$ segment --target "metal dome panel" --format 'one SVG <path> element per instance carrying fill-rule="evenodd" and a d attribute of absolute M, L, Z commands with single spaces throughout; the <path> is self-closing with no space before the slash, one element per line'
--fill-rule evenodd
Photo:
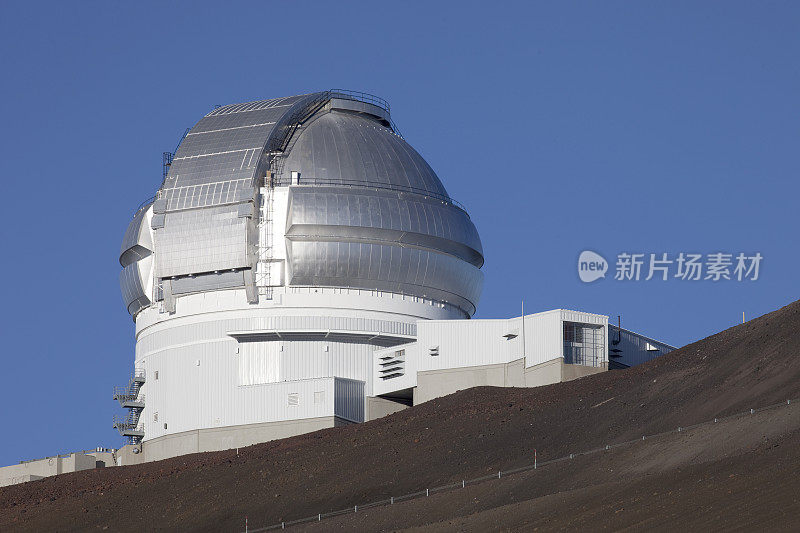
<path fill-rule="evenodd" d="M 390 129 L 376 120 L 366 116 L 346 112 L 332 111 L 320 116 L 304 128 L 293 143 L 282 167 L 281 183 L 289 183 L 291 171 L 300 172 L 301 184 L 336 185 L 373 185 L 389 189 L 433 195 L 438 198 L 449 198 L 444 187 L 428 163 L 407 143 Z"/>
<path fill-rule="evenodd" d="M 327 286 L 361 288 L 409 294 L 450 303 L 460 308 L 470 317 L 475 311 L 483 284 L 483 273 L 476 267 L 452 256 L 415 248 L 355 242 L 290 242 L 290 285 Z"/>
<path fill-rule="evenodd" d="M 418 195 L 392 191 L 379 191 L 357 188 L 296 186 L 291 188 L 286 235 L 291 240 L 331 240 L 387 243 L 424 248 L 455 256 L 478 267 L 483 265 L 482 246 L 477 231 L 466 213 L 453 205 Z"/>

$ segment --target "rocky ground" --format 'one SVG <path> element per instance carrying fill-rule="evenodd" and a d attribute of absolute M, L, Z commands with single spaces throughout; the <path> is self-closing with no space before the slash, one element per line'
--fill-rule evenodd
<path fill-rule="evenodd" d="M 246 515 L 252 528 L 331 511 L 530 464 L 534 447 L 541 461 L 668 431 L 665 435 L 459 489 L 296 527 L 339 531 L 410 530 L 451 531 L 583 529 L 743 529 L 798 530 L 800 524 L 800 402 L 749 415 L 750 409 L 800 398 L 800 303 L 794 304 L 685 347 L 645 365 L 536 389 L 479 388 L 460 392 L 369 423 L 327 430 L 232 451 L 191 455 L 143 465 L 78 472 L 0 489 L 0 530 L 167 530 L 242 531 Z M 672 430 L 742 412 L 748 414 L 680 432 Z"/>

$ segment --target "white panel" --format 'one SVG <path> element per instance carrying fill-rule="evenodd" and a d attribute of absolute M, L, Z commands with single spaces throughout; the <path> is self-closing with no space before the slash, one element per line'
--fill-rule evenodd
<path fill-rule="evenodd" d="M 163 327 L 155 327 L 141 333 L 137 342 L 137 358 L 172 345 L 198 342 L 202 340 L 227 338 L 230 332 L 257 331 L 298 331 L 302 330 L 319 331 L 353 331 L 408 336 L 416 334 L 416 325 L 403 322 L 359 317 L 343 316 L 293 316 L 282 310 L 279 314 L 255 316 L 251 311 L 238 318 L 233 312 L 224 316 L 220 314 L 206 314 L 184 319 L 175 319 L 165 323 Z M 209 293 L 208 297 L 213 299 L 212 294 L 225 294 L 233 291 L 220 291 L 216 293 Z"/>
<path fill-rule="evenodd" d="M 526 361 L 526 367 L 537 365 L 554 359 L 563 357 L 563 335 L 560 309 L 532 315 L 526 315 L 524 321 L 524 337 Z"/>
<path fill-rule="evenodd" d="M 376 396 L 395 392 L 417 386 L 417 373 L 419 369 L 419 363 L 421 351 L 419 347 L 419 343 L 410 343 L 394 347 L 376 350 L 372 358 L 373 369 L 372 370 L 372 384 L 371 389 L 367 389 L 366 394 L 370 396 Z M 405 350 L 405 371 L 403 375 L 386 379 L 382 379 L 380 371 L 381 357 L 390 355 L 399 350 Z"/>
<path fill-rule="evenodd" d="M 280 347 L 278 343 L 256 342 L 244 342 L 239 345 L 238 363 L 239 369 L 239 385 L 251 385 L 277 382 L 282 380 Z"/>
<path fill-rule="evenodd" d="M 508 329 L 508 320 L 461 320 L 457 321 L 426 321 L 418 323 L 419 367 L 420 371 L 487 365 L 510 362 L 510 357 L 519 358 L 522 354 L 511 354 L 507 346 L 508 340 L 504 337 Z M 430 351 L 438 346 L 438 355 L 431 355 Z"/>

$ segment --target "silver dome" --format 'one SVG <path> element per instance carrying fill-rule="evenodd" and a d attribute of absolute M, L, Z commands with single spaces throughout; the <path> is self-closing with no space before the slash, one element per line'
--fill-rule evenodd
<path fill-rule="evenodd" d="M 342 112 L 335 110 L 320 116 L 303 129 L 290 151 L 283 166 L 281 180 L 288 180 L 290 171 L 299 171 L 304 183 L 315 184 L 373 185 L 447 198 L 447 192 L 431 167 L 415 150 L 398 135 L 369 116 Z"/>
<path fill-rule="evenodd" d="M 451 199 L 429 164 L 397 133 L 385 102 L 341 91 L 319 93 L 227 106 L 212 111 L 192 128 L 180 146 L 154 203 L 136 216 L 126 234 L 120 259 L 124 269 L 121 282 L 126 305 L 132 314 L 159 300 L 167 310 L 174 309 L 174 299 L 182 294 L 243 287 L 251 304 L 259 301 L 255 272 L 266 248 L 276 244 L 263 242 L 261 205 L 270 191 L 287 190 L 285 229 L 285 275 L 282 286 L 339 287 L 387 291 L 427 298 L 456 306 L 466 315 L 473 315 L 481 291 L 483 254 L 479 236 L 467 213 Z M 148 293 L 148 275 L 153 279 Z M 150 224 L 142 231 L 144 219 Z"/>

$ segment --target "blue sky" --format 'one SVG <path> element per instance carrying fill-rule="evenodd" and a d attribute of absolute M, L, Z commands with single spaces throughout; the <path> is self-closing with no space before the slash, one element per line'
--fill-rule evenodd
<path fill-rule="evenodd" d="M 122 304 L 118 286 L 120 240 L 136 205 L 153 194 L 160 182 L 161 151 L 172 150 L 183 132 L 216 105 L 340 87 L 371 92 L 390 100 L 394 119 L 409 142 L 432 164 L 453 197 L 466 205 L 482 237 L 486 258 L 484 291 L 477 317 L 505 317 L 518 314 L 523 297 L 527 312 L 565 307 L 622 317 L 624 326 L 679 346 L 765 312 L 797 299 L 800 100 L 800 6 L 790 2 L 599 2 L 561 3 L 315 2 L 135 3 L 4 2 L 0 3 L 0 171 L 6 203 L 1 211 L 3 292 L 0 403 L 0 465 L 70 450 L 122 444 L 111 425 L 112 414 L 123 412 L 111 399 L 111 386 L 124 384 L 133 366 L 133 324 Z M 666 253 L 760 252 L 764 256 L 759 281 L 614 281 L 613 264 L 619 252 Z M 588 285 L 578 280 L 577 255 L 588 248 L 612 261 L 610 276 Z"/>

